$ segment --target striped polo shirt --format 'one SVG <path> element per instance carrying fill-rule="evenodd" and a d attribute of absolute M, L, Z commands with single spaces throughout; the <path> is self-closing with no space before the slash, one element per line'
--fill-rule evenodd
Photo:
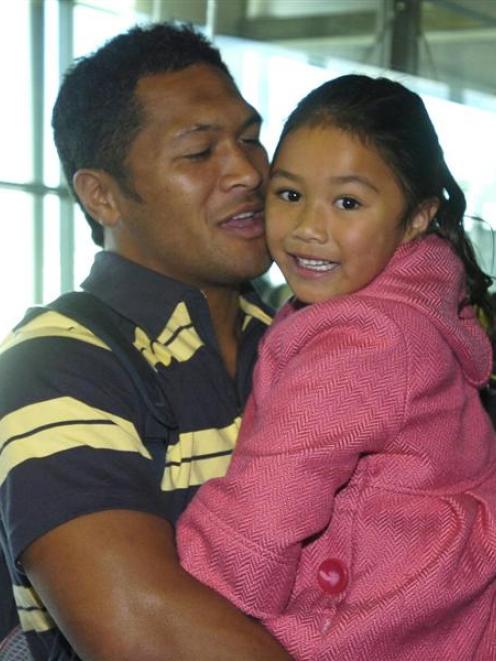
<path fill-rule="evenodd" d="M 239 297 L 242 332 L 236 378 L 230 378 L 222 361 L 204 295 L 200 291 L 142 267 L 115 254 L 104 251 L 98 254 L 83 288 L 110 306 L 123 333 L 155 368 L 167 399 L 171 426 L 165 428 L 147 413 L 127 373 L 108 347 L 87 329 L 57 312 L 47 311 L 18 327 L 7 337 L 0 350 L 0 539 L 14 583 L 14 594 L 20 619 L 37 660 L 75 658 L 16 560 L 31 542 L 53 528 L 82 514 L 109 509 L 128 509 L 157 514 L 174 523 L 198 487 L 207 479 L 225 474 L 240 425 L 241 415 L 250 388 L 258 341 L 272 318 L 250 286 Z"/>

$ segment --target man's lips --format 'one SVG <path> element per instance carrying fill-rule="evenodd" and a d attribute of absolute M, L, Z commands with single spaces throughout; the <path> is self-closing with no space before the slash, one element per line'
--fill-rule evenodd
<path fill-rule="evenodd" d="M 238 212 L 224 219 L 219 225 L 221 229 L 226 230 L 244 238 L 256 238 L 264 235 L 264 214 L 262 209 L 252 209 Z"/>

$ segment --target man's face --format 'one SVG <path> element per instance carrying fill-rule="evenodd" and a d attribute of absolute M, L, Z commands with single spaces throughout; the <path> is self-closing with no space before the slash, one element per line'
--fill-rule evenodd
<path fill-rule="evenodd" d="M 112 229 L 111 249 L 144 266 L 199 288 L 236 285 L 265 271 L 270 263 L 265 242 L 263 207 L 268 165 L 266 152 L 259 141 L 260 118 L 253 108 L 246 103 L 230 80 L 220 70 L 204 65 L 195 65 L 181 71 L 147 76 L 139 81 L 135 94 L 144 111 L 143 127 L 131 145 L 126 162 L 132 185 L 139 197 L 138 201 L 118 191 L 120 221 Z"/>

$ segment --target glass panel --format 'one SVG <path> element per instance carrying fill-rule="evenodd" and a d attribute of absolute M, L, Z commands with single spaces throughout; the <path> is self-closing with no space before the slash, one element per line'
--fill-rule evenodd
<path fill-rule="evenodd" d="M 134 11 L 134 0 L 86 0 L 86 2 L 77 2 L 74 8 L 74 57 L 80 57 L 92 52 L 113 36 L 128 29 L 138 21 L 142 16 Z M 95 254 L 100 248 L 92 242 L 90 228 L 78 205 L 75 205 L 74 232 L 75 236 L 74 273 L 75 287 L 79 286 L 88 274 Z"/>
<path fill-rule="evenodd" d="M 137 21 L 137 15 L 132 9 L 132 2 L 99 2 L 94 1 L 90 4 L 81 2 L 76 4 L 74 8 L 74 57 L 79 57 L 95 50 L 111 37 L 126 30 Z M 98 7 L 99 3 L 103 8 Z M 114 8 L 112 12 L 110 7 Z"/>
<path fill-rule="evenodd" d="M 75 205 L 75 223 L 74 227 L 75 235 L 74 275 L 74 281 L 77 288 L 88 274 L 96 252 L 100 250 L 99 246 L 93 243 L 91 236 L 91 231 L 90 227 L 78 205 Z"/>
<path fill-rule="evenodd" d="M 0 225 L 0 278 L 2 295 L 0 309 L 0 333 L 2 337 L 20 320 L 26 308 L 33 304 L 34 294 L 33 279 L 34 275 L 33 224 L 33 196 L 19 191 L 0 188 L 0 217 L 3 221 Z"/>
<path fill-rule="evenodd" d="M 496 112 L 489 111 L 431 97 L 424 97 L 425 103 L 434 124 L 444 151 L 447 164 L 466 195 L 468 215 L 479 217 L 483 221 L 473 221 L 467 217 L 465 225 L 476 250 L 481 266 L 491 275 L 496 275 L 496 265 L 494 259 L 494 238 L 493 233 L 496 229 L 496 170 L 494 166 L 494 155 L 496 151 Z"/>
<path fill-rule="evenodd" d="M 45 195 L 43 210 L 44 214 L 43 251 L 43 302 L 48 302 L 54 299 L 60 292 L 61 273 L 60 262 L 60 201 L 57 195 Z"/>
<path fill-rule="evenodd" d="M 469 235 L 474 246 L 479 263 L 486 273 L 494 277 L 496 274 L 496 263 L 495 259 L 496 239 L 494 229 L 491 229 L 487 223 L 483 222 L 470 222 L 470 219 L 466 224 Z"/>
<path fill-rule="evenodd" d="M 0 60 L 2 64 L 2 102 L 0 108 L 0 143 L 2 147 L 0 151 L 0 180 L 19 182 L 31 181 L 32 175 L 32 161 L 31 90 L 30 50 L 29 15 L 30 3 L 26 1 L 8 2 L 0 2 Z"/>
<path fill-rule="evenodd" d="M 58 13 L 59 9 L 57 0 L 45 0 L 44 8 L 45 16 L 45 57 L 44 80 L 44 133 L 43 137 L 44 147 L 44 184 L 55 187 L 61 183 L 61 170 L 53 139 L 51 124 L 51 118 L 53 107 L 60 83 L 59 58 L 59 30 Z"/>
<path fill-rule="evenodd" d="M 339 74 L 338 70 L 327 69 L 307 63 L 306 56 L 275 46 L 270 46 L 228 37 L 217 37 L 216 44 L 220 49 L 224 60 L 231 71 L 243 95 L 261 114 L 263 119 L 261 138 L 271 157 L 285 119 L 289 113 L 300 99 L 313 88 L 329 78 Z M 291 85 L 287 83 L 287 72 L 291 70 Z"/>
<path fill-rule="evenodd" d="M 492 226 L 496 228 L 496 169 L 494 165 L 494 156 L 496 152 L 496 112 L 485 110 L 431 97 L 424 97 L 425 103 L 434 124 L 445 153 L 446 160 L 456 179 L 465 191 L 467 198 L 467 210 L 469 214 L 482 216 Z"/>

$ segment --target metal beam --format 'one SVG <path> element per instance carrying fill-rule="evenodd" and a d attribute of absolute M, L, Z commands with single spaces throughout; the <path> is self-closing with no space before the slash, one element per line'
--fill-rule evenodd
<path fill-rule="evenodd" d="M 247 9 L 247 0 L 216 0 L 215 5 L 215 19 L 214 34 L 238 34 L 243 29 L 243 25 L 246 17 Z"/>
<path fill-rule="evenodd" d="M 248 39 L 267 41 L 273 41 L 297 39 L 308 39 L 322 37 L 340 37 L 344 35 L 355 35 L 370 34 L 375 31 L 376 19 L 376 13 L 367 11 L 351 13 L 320 15 L 309 15 L 283 18 L 266 16 L 254 18 L 245 18 L 241 23 L 238 36 Z"/>
<path fill-rule="evenodd" d="M 231 34 L 249 39 L 265 41 L 288 41 L 297 39 L 332 38 L 373 36 L 376 32 L 378 11 L 364 11 L 294 16 L 287 17 L 261 16 L 241 20 L 237 32 L 234 25 L 223 30 L 220 25 L 216 33 Z M 446 33 L 451 32 L 463 35 L 464 30 L 470 30 L 472 34 L 479 29 L 483 31 L 496 25 L 496 18 L 487 15 L 477 11 L 467 9 L 447 0 L 437 0 L 433 2 L 423 2 L 419 0 L 404 0 L 396 3 L 396 13 L 413 16 L 424 34 L 433 31 Z M 402 3 L 407 8 L 403 11 L 398 8 Z"/>
<path fill-rule="evenodd" d="M 496 18 L 494 14 L 488 14 L 475 8 L 475 5 L 471 3 L 470 7 L 466 4 L 462 5 L 459 3 L 452 0 L 435 0 L 435 5 L 434 2 L 428 3 L 438 7 L 440 7 L 452 13 L 457 14 L 477 25 L 489 27 L 490 26 L 496 26 Z M 496 5 L 496 3 L 493 3 L 493 12 Z"/>
<path fill-rule="evenodd" d="M 62 198 L 72 198 L 69 188 L 60 186 L 60 187 L 47 186 L 40 183 L 19 183 L 7 181 L 0 181 L 0 188 L 5 188 L 13 190 L 16 190 L 32 194 L 40 197 L 49 194 L 54 194 Z"/>
<path fill-rule="evenodd" d="M 204 25 L 206 21 L 207 9 L 207 0 L 136 0 L 136 11 L 142 11 L 152 16 L 154 21 L 170 21 L 191 22 L 198 25 Z"/>
<path fill-rule="evenodd" d="M 33 157 L 33 182 L 42 182 L 43 176 L 44 148 L 43 150 L 44 102 L 44 4 L 42 0 L 33 0 L 30 7 L 30 29 L 32 86 L 32 111 Z M 33 195 L 33 255 L 34 259 L 33 270 L 33 298 L 35 303 L 41 303 L 43 299 L 43 245 L 44 233 L 43 196 Z"/>
<path fill-rule="evenodd" d="M 386 64 L 389 69 L 405 72 L 416 76 L 418 70 L 418 53 L 421 19 L 421 0 L 385 0 L 391 3 L 392 7 L 391 20 L 385 32 L 385 39 L 390 42 L 390 55 L 389 60 Z"/>
<path fill-rule="evenodd" d="M 60 263 L 60 289 L 62 293 L 74 289 L 74 253 L 75 249 L 74 226 L 74 203 L 72 196 L 59 194 L 60 215 L 59 255 Z M 59 74 L 60 78 L 72 62 L 74 54 L 73 49 L 74 23 L 74 0 L 61 0 L 59 4 Z M 61 172 L 61 180 L 63 176 Z"/>

